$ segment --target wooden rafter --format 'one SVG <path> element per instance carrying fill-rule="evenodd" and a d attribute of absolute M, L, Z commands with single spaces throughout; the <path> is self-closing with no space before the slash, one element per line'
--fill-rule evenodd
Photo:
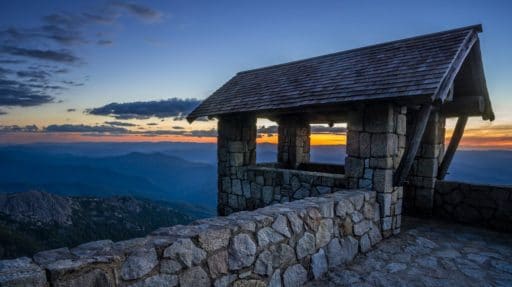
<path fill-rule="evenodd" d="M 404 182 L 411 169 L 414 160 L 416 156 L 421 142 L 432 110 L 432 104 L 425 104 L 421 106 L 421 107 L 417 117 L 415 125 L 414 134 L 411 136 L 405 152 L 396 171 L 394 179 L 394 186 L 401 186 Z"/>
<path fill-rule="evenodd" d="M 466 124 L 467 124 L 468 116 L 462 116 L 458 118 L 458 119 L 452 136 L 448 147 L 445 154 L 442 162 L 440 166 L 438 174 L 437 179 L 442 180 L 446 175 L 449 167 L 463 135 Z"/>

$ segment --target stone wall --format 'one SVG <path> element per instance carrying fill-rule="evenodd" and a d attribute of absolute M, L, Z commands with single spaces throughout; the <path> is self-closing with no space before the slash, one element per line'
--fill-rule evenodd
<path fill-rule="evenodd" d="M 432 212 L 434 203 L 434 190 L 436 183 L 438 173 L 438 169 L 444 157 L 445 124 L 446 120 L 440 115 L 439 111 L 433 111 L 430 116 L 419 150 L 407 179 L 407 183 L 404 188 L 404 212 L 409 215 L 430 216 Z M 408 128 L 413 128 L 414 120 L 414 113 L 408 116 Z"/>
<path fill-rule="evenodd" d="M 199 220 L 190 225 L 161 228 L 146 237 L 113 243 L 108 240 L 87 243 L 71 249 L 65 248 L 41 252 L 32 257 L 0 261 L 0 286 L 190 286 L 194 287 L 213 286 L 302 286 L 306 281 L 323 276 L 328 268 L 351 261 L 357 253 L 367 251 L 382 238 L 379 226 L 380 215 L 375 192 L 351 190 L 266 207 L 258 210 L 235 213 L 229 216 Z"/>
<path fill-rule="evenodd" d="M 351 110 L 349 114 L 347 140 L 347 156 L 345 162 L 346 177 L 349 188 L 359 188 L 377 191 L 377 200 L 380 205 L 382 218 L 381 222 L 383 235 L 386 237 L 400 232 L 403 189 L 402 187 L 393 186 L 393 179 L 394 173 L 399 164 L 405 150 L 406 138 L 406 118 L 407 108 L 387 103 L 386 104 L 368 105 L 361 108 Z"/>
<path fill-rule="evenodd" d="M 512 186 L 503 186 L 481 185 L 449 181 L 437 181 L 435 189 L 435 197 L 433 211 L 434 216 L 446 219 L 494 229 L 502 231 L 512 232 Z"/>
<path fill-rule="evenodd" d="M 278 150 L 277 161 L 286 167 L 291 168 L 297 168 L 302 163 L 308 163 L 310 160 L 310 139 L 311 129 L 309 123 L 304 119 L 300 117 L 288 116 L 279 120 L 278 131 Z"/>
<path fill-rule="evenodd" d="M 338 190 L 346 188 L 346 184 L 344 175 L 277 168 L 267 164 L 243 167 L 239 169 L 238 178 L 231 180 L 236 183 L 226 198 L 221 204 L 226 215 L 234 212 L 248 210 L 252 210 L 276 203 L 282 203 L 290 201 L 334 192 Z"/>
<path fill-rule="evenodd" d="M 230 117 L 223 117 L 218 120 L 218 139 L 217 146 L 218 168 L 218 215 L 226 215 L 234 211 L 243 209 L 234 209 L 229 207 L 229 200 L 242 195 L 242 189 L 241 180 L 244 176 L 242 167 L 256 164 L 256 118 L 251 116 L 234 116 Z"/>

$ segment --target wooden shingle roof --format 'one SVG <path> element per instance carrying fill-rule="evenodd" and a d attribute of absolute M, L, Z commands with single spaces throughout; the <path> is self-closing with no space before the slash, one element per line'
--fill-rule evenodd
<path fill-rule="evenodd" d="M 242 72 L 237 74 L 205 100 L 186 118 L 190 121 L 205 116 L 216 116 L 233 113 L 245 113 L 278 112 L 286 109 L 338 104 L 344 104 L 349 102 L 387 99 L 392 100 L 444 101 L 459 70 L 472 47 L 478 40 L 478 34 L 482 28 L 477 25 L 360 48 Z"/>

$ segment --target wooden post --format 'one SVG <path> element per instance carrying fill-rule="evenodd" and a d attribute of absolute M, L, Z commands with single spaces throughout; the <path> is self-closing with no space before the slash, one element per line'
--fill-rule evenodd
<path fill-rule="evenodd" d="M 432 104 L 424 104 L 420 110 L 415 124 L 415 128 L 414 133 L 408 145 L 407 145 L 405 153 L 401 160 L 399 165 L 396 171 L 394 179 L 394 186 L 401 186 L 407 177 L 409 173 L 419 148 L 422 139 L 430 116 L 432 108 Z"/>
<path fill-rule="evenodd" d="M 467 114 L 458 118 L 458 119 L 448 147 L 446 153 L 440 166 L 438 174 L 437 179 L 443 180 L 446 175 L 454 155 L 457 149 L 464 132 L 465 127 L 467 123 L 468 118 Z"/>

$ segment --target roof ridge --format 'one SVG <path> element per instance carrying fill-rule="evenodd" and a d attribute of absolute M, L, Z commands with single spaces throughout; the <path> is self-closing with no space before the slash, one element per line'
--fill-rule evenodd
<path fill-rule="evenodd" d="M 400 39 L 391 41 L 374 44 L 351 49 L 330 53 L 318 56 L 311 57 L 278 64 L 256 68 L 238 72 L 236 75 L 244 74 L 257 71 L 288 65 L 321 58 L 352 52 L 360 50 L 398 43 L 403 42 L 440 35 L 458 32 L 466 30 L 475 30 L 479 33 L 483 31 L 482 24 L 474 24 L 476 25 L 471 25 L 448 30 L 441 31 L 410 37 Z"/>

